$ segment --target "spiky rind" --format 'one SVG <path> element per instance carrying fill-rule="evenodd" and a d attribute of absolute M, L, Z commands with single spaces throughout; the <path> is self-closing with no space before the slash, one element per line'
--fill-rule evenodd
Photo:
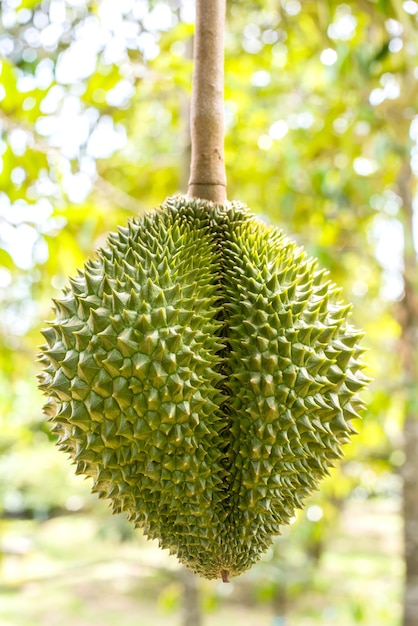
<path fill-rule="evenodd" d="M 197 573 L 208 578 L 239 574 L 255 562 L 327 472 L 353 431 L 351 421 L 360 402 L 356 393 L 364 386 L 358 342 L 362 335 L 345 322 L 350 308 L 339 302 L 339 292 L 310 257 L 278 231 L 259 222 L 240 204 L 219 205 L 180 196 L 167 200 L 161 209 L 134 220 L 109 237 L 108 244 L 71 282 L 62 299 L 55 301 L 56 318 L 45 331 L 41 359 L 44 366 L 40 386 L 49 397 L 46 407 L 62 448 L 75 460 L 77 472 L 91 476 L 98 496 L 110 499 L 115 512 L 125 511 L 133 522 Z"/>

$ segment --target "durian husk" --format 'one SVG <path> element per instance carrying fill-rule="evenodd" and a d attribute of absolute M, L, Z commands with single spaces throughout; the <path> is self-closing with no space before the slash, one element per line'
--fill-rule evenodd
<path fill-rule="evenodd" d="M 207 578 L 237 576 L 257 561 L 340 456 L 354 429 L 352 423 L 362 405 L 357 393 L 365 386 L 359 341 L 363 335 L 347 322 L 351 308 L 340 300 L 340 290 L 329 280 L 327 272 L 279 230 L 257 220 L 246 207 L 236 202 L 219 205 L 185 196 L 169 198 L 161 208 L 130 221 L 116 232 L 70 283 L 63 296 L 55 302 L 55 318 L 43 332 L 46 342 L 41 351 L 42 371 L 40 387 L 49 398 L 44 408 L 50 416 L 61 449 L 75 461 L 77 473 L 91 476 L 95 493 L 110 500 L 114 513 L 125 512 L 131 521 L 195 572 Z"/>

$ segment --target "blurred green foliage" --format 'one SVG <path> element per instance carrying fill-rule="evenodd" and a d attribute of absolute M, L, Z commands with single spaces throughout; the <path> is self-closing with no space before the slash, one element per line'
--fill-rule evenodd
<path fill-rule="evenodd" d="M 369 408 L 343 460 L 307 510 L 276 544 L 270 559 L 259 566 L 250 577 L 257 599 L 290 606 L 308 594 L 307 588 L 325 584 L 319 573 L 337 531 L 341 514 L 354 502 L 357 508 L 379 496 L 399 502 L 404 394 L 399 339 L 399 301 L 402 296 L 403 206 L 399 182 L 402 164 L 409 160 L 415 177 L 418 172 L 418 3 L 412 0 L 313 1 L 229 0 L 225 68 L 226 156 L 229 198 L 242 200 L 265 219 L 283 228 L 331 271 L 332 278 L 342 286 L 343 296 L 354 304 L 353 322 L 366 330 L 368 373 L 375 380 L 365 396 Z M 193 4 L 184 0 L 126 0 L 116 3 L 106 0 L 2 0 L 0 20 L 0 292 L 0 519 L 27 517 L 42 520 L 59 513 L 91 510 L 110 527 L 109 513 L 89 493 L 89 486 L 73 476 L 71 465 L 54 447 L 42 413 L 42 400 L 35 383 L 39 328 L 50 313 L 50 302 L 98 245 L 104 244 L 107 233 L 133 215 L 160 204 L 166 196 L 186 189 L 189 157 L 188 108 L 191 75 L 190 42 L 193 31 Z M 351 623 L 366 623 L 366 596 L 360 604 L 353 602 Z M 159 601 L 167 607 L 176 605 L 178 590 L 174 581 Z M 395 623 L 382 615 L 378 623 Z"/>

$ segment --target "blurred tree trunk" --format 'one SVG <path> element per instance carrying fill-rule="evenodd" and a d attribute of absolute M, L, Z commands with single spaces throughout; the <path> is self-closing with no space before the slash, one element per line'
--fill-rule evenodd
<path fill-rule="evenodd" d="M 284 626 L 287 613 L 287 609 L 288 601 L 286 584 L 283 583 L 278 586 L 273 600 L 274 622 L 274 626 L 279 626 L 280 624 Z"/>
<path fill-rule="evenodd" d="M 182 143 L 183 146 L 179 180 L 179 189 L 182 194 L 187 194 L 188 184 L 190 175 L 191 157 L 191 139 L 190 118 L 191 110 L 189 93 L 183 92 L 181 97 L 180 106 L 180 112 L 183 130 L 182 135 L 183 138 Z M 186 42 L 185 53 L 185 59 L 193 59 L 193 38 L 191 38 Z"/>
<path fill-rule="evenodd" d="M 184 566 L 181 577 L 184 589 L 183 594 L 183 618 L 182 622 L 183 626 L 202 626 L 202 617 L 199 600 L 199 591 L 197 581 L 197 575 L 196 575 Z"/>
<path fill-rule="evenodd" d="M 413 237 L 413 196 L 414 180 L 408 155 L 403 164 L 398 181 L 399 192 L 403 200 L 402 215 L 404 238 L 404 267 L 403 271 L 404 293 L 400 305 L 400 318 L 402 330 L 401 339 L 401 348 L 403 363 L 403 372 L 406 400 L 405 405 L 404 442 L 405 459 L 403 470 L 403 507 L 404 529 L 405 580 L 404 591 L 403 626 L 418 626 L 418 262 Z"/>

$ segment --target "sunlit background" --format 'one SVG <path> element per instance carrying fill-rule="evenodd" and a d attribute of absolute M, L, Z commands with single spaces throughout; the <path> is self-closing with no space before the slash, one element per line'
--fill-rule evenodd
<path fill-rule="evenodd" d="M 404 592 L 402 467 L 418 476 L 418 455 L 404 455 L 404 428 L 417 406 L 417 319 L 412 300 L 418 296 L 416 252 L 418 225 L 414 196 L 418 169 L 418 3 L 414 1 L 228 0 L 225 91 L 226 157 L 229 198 L 241 200 L 265 220 L 283 228 L 327 268 L 353 306 L 353 322 L 366 330 L 368 373 L 375 380 L 364 395 L 368 408 L 344 459 L 257 566 L 228 585 L 198 580 L 126 523 L 124 516 L 112 516 L 106 504 L 90 494 L 90 484 L 74 474 L 70 461 L 55 447 L 42 411 L 43 399 L 36 385 L 36 351 L 42 340 L 39 331 L 51 314 L 51 298 L 58 296 L 66 281 L 118 224 L 161 203 L 167 196 L 187 189 L 190 147 L 188 125 L 194 2 L 186 0 L 1 0 L 0 5 L 0 567 L 0 626 L 151 626 L 170 623 L 188 626 L 241 624 L 263 626 L 402 626 Z M 413 511 L 404 510 L 408 520 L 414 522 Z"/>

